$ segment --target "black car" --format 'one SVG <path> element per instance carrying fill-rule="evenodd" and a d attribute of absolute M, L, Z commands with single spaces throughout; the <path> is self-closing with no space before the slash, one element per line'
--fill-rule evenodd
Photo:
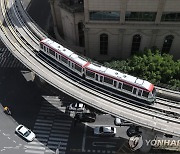
<path fill-rule="evenodd" d="M 75 118 L 74 116 L 75 120 L 77 120 L 79 122 L 95 122 L 96 118 L 96 114 L 94 113 L 76 113 Z"/>
<path fill-rule="evenodd" d="M 139 126 L 131 125 L 133 126 L 130 126 L 127 130 L 127 136 L 130 137 L 141 134 L 143 132 L 139 131 Z"/>

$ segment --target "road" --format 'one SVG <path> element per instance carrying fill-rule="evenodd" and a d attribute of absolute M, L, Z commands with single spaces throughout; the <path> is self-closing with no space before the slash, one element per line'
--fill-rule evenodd
<path fill-rule="evenodd" d="M 1 104 L 0 113 L 1 114 L 0 119 L 1 123 L 0 128 L 0 135 L 1 139 L 0 146 L 1 154 L 12 154 L 37 153 L 41 153 L 43 154 L 56 152 L 55 151 L 61 141 L 60 149 L 61 153 L 73 154 L 77 153 L 77 149 L 81 153 L 85 152 L 102 153 L 106 152 L 111 153 L 115 153 L 119 147 L 121 143 L 124 143 L 124 139 L 119 138 L 118 136 L 115 138 L 102 138 L 94 137 L 92 133 L 92 128 L 98 125 L 113 125 L 113 117 L 106 115 L 97 115 L 97 122 L 90 124 L 79 124 L 74 125 L 74 112 L 68 112 L 67 107 L 70 103 L 75 102 L 75 100 L 65 95 L 60 93 L 60 96 L 54 96 L 51 92 L 47 91 L 43 91 L 37 87 L 35 83 L 31 81 L 31 75 L 27 68 L 22 68 L 21 65 L 16 65 L 20 67 L 5 67 L 0 68 L 0 100 Z M 15 129 L 18 124 L 22 124 L 33 130 L 36 134 L 36 138 L 32 143 L 28 143 L 19 137 L 14 133 Z M 2 106 L 9 106 L 12 112 L 12 117 L 4 114 Z M 9 61 L 12 59 L 10 57 Z M 115 143 L 118 141 L 118 144 Z"/>

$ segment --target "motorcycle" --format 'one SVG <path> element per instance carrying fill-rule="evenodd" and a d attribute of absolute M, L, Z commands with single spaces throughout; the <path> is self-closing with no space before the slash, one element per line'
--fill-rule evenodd
<path fill-rule="evenodd" d="M 8 107 L 4 107 L 4 112 L 9 115 L 11 115 L 11 112 Z"/>

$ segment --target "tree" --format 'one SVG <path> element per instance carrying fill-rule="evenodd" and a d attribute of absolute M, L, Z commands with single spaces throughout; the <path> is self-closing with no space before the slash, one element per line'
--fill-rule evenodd
<path fill-rule="evenodd" d="M 173 56 L 168 54 L 163 54 L 161 55 L 160 51 L 156 49 L 152 50 L 150 49 L 146 49 L 143 54 L 134 55 L 129 59 L 121 61 L 116 60 L 109 63 L 106 62 L 105 65 L 106 66 L 119 71 L 130 74 L 149 81 L 153 83 L 163 83 L 172 85 L 172 86 L 180 88 L 180 60 L 176 61 L 173 60 Z"/>

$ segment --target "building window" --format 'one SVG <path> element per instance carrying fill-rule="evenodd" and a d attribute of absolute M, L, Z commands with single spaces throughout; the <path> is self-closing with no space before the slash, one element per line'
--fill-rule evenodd
<path fill-rule="evenodd" d="M 108 47 L 108 35 L 106 34 L 101 34 L 100 37 L 100 54 L 105 55 L 107 55 Z"/>
<path fill-rule="evenodd" d="M 120 19 L 120 12 L 114 11 L 92 11 L 89 13 L 90 19 L 90 20 L 94 20 L 109 21 L 119 21 Z"/>
<path fill-rule="evenodd" d="M 180 13 L 163 13 L 161 19 L 161 21 L 165 21 L 178 22 L 180 21 Z"/>
<path fill-rule="evenodd" d="M 167 36 L 166 36 L 164 41 L 162 49 L 162 53 L 169 53 L 171 47 L 174 37 L 175 36 L 169 35 Z"/>
<path fill-rule="evenodd" d="M 156 12 L 126 12 L 125 19 L 127 21 L 155 21 L 156 16 Z"/>
<path fill-rule="evenodd" d="M 131 50 L 132 54 L 133 54 L 139 51 L 141 40 L 141 36 L 138 34 L 137 34 L 133 36 L 133 38 Z"/>

